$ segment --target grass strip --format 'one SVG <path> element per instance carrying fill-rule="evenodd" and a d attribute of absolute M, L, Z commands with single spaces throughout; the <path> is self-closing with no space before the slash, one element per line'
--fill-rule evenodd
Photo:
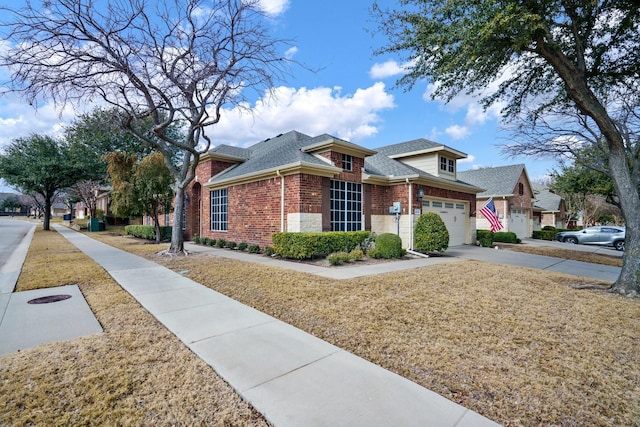
<path fill-rule="evenodd" d="M 187 348 L 128 294 L 100 267 L 55 231 L 44 231 L 38 226 L 17 285 L 17 291 L 77 284 L 104 329 L 103 333 L 64 342 L 47 344 L 0 357 L 0 425 L 34 425 L 59 426 L 82 425 L 212 425 L 225 426 L 238 425 L 267 426 L 267 422 L 207 365 Z"/>

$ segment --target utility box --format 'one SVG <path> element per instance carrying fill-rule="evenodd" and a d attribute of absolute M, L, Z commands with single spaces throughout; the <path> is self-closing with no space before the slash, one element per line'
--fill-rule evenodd
<path fill-rule="evenodd" d="M 89 232 L 93 232 L 104 231 L 105 229 L 105 225 L 103 221 L 102 221 L 98 218 L 91 218 L 88 225 L 88 230 Z"/>
<path fill-rule="evenodd" d="M 399 202 L 394 202 L 392 206 L 389 207 L 389 213 L 392 214 L 397 214 L 401 213 L 401 203 Z"/>

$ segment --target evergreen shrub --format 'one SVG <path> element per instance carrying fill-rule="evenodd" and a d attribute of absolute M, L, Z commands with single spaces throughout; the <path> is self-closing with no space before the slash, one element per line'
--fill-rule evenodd
<path fill-rule="evenodd" d="M 402 248 L 402 241 L 400 237 L 391 233 L 383 233 L 376 236 L 375 245 L 368 253 L 368 255 L 373 258 L 380 258 L 384 259 L 397 258 L 401 258 L 406 254 L 406 250 Z"/>
<path fill-rule="evenodd" d="M 419 252 L 427 254 L 434 252 L 444 252 L 448 248 L 449 240 L 449 234 L 445 224 L 441 217 L 437 213 L 431 212 L 423 213 L 418 219 L 414 231 L 414 249 Z"/>

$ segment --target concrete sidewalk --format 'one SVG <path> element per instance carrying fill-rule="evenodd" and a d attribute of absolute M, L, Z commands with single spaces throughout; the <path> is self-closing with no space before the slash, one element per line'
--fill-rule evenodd
<path fill-rule="evenodd" d="M 109 246 L 62 226 L 55 226 L 60 233 L 99 264 L 144 307 L 216 371 L 275 426 L 331 426 L 338 425 L 361 426 L 387 425 L 400 426 L 493 426 L 497 424 L 408 380 L 250 307 L 246 306 L 163 267 L 142 258 Z"/>

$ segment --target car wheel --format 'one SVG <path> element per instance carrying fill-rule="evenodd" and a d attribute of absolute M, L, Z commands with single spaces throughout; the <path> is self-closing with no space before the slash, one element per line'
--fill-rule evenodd
<path fill-rule="evenodd" d="M 569 236 L 571 237 L 566 237 L 564 240 L 565 243 L 576 244 L 578 243 L 578 239 L 575 237 Z"/>
<path fill-rule="evenodd" d="M 624 251 L 625 243 L 624 241 L 617 241 L 615 242 L 614 243 L 614 248 L 619 251 Z"/>

